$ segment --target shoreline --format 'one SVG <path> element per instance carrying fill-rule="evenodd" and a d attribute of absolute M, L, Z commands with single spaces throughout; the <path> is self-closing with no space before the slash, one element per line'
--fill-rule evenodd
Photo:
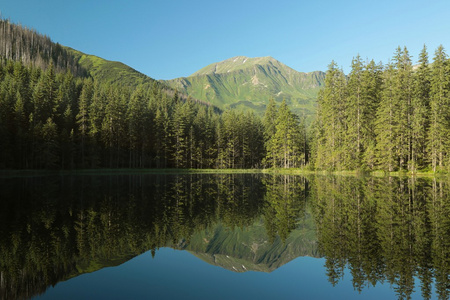
<path fill-rule="evenodd" d="M 99 169 L 87 169 L 65 170 L 37 170 L 33 169 L 19 170 L 0 170 L 0 178 L 17 177 L 50 176 L 85 175 L 103 175 L 152 174 L 262 174 L 285 175 L 304 175 L 334 176 L 377 177 L 427 177 L 431 178 L 438 177 L 448 177 L 450 173 L 417 172 L 413 174 L 406 172 L 395 172 L 373 171 L 369 172 L 353 171 L 317 171 L 295 168 L 297 169 L 177 169 L 173 168 L 159 169 L 141 169 L 119 168 L 107 169 L 109 168 L 103 168 Z"/>

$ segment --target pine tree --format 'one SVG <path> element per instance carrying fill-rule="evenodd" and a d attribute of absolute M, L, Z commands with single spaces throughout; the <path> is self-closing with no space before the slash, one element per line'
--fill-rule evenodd
<path fill-rule="evenodd" d="M 110 87 L 107 93 L 108 104 L 106 105 L 104 118 L 102 122 L 102 140 L 109 156 L 109 161 L 108 166 L 111 168 L 115 167 L 115 169 L 124 165 L 124 150 L 127 139 L 124 137 L 127 131 L 126 124 L 126 105 L 125 100 L 127 95 L 122 91 L 116 88 Z"/>
<path fill-rule="evenodd" d="M 173 158 L 176 168 L 183 168 L 188 166 L 188 153 L 190 150 L 190 131 L 192 124 L 193 111 L 190 102 L 184 102 L 178 101 L 175 105 L 174 113 L 172 122 L 173 122 L 172 130 L 173 144 Z"/>
<path fill-rule="evenodd" d="M 246 122 L 245 123 L 244 128 L 247 128 L 247 133 L 244 133 L 246 138 L 247 138 L 248 152 L 245 156 L 246 157 L 245 166 L 247 168 L 252 168 L 259 167 L 265 154 L 264 139 L 264 127 L 262 122 L 260 118 L 253 113 L 247 113 L 245 118 Z"/>
<path fill-rule="evenodd" d="M 80 140 L 81 156 L 81 167 L 87 167 L 86 155 L 88 139 L 89 127 L 89 110 L 94 92 L 94 88 L 93 83 L 91 79 L 84 79 L 82 88 L 78 103 L 78 113 L 76 116 L 76 121 L 78 125 L 78 129 L 80 136 L 81 142 Z"/>
<path fill-rule="evenodd" d="M 344 136 L 347 129 L 346 104 L 346 80 L 342 70 L 338 69 L 336 64 L 333 60 L 328 68 L 325 79 L 325 87 L 318 97 L 318 119 L 317 124 L 318 128 L 316 165 L 317 169 L 329 169 L 333 170 L 342 168 L 343 156 L 344 155 L 343 148 Z"/>
<path fill-rule="evenodd" d="M 411 146 L 411 137 L 412 103 L 413 93 L 412 86 L 412 65 L 410 57 L 406 47 L 402 50 L 399 46 L 394 57 L 393 63 L 391 63 L 385 73 L 384 84 L 385 88 L 378 112 L 378 118 L 377 139 L 379 154 L 379 164 L 385 169 L 392 171 L 395 169 L 406 169 L 409 163 Z"/>
<path fill-rule="evenodd" d="M 221 168 L 233 168 L 238 167 L 238 162 L 240 143 L 241 141 L 239 137 L 239 130 L 237 126 L 239 118 L 237 113 L 233 110 L 228 110 L 222 114 L 222 121 L 219 126 L 219 143 L 218 151 L 219 163 Z"/>
<path fill-rule="evenodd" d="M 397 71 L 394 99 L 398 102 L 398 107 L 399 109 L 397 134 L 398 138 L 397 145 L 399 160 L 399 169 L 406 169 L 410 166 L 409 162 L 411 155 L 411 135 L 412 128 L 411 124 L 412 120 L 412 100 L 413 96 L 412 65 L 408 50 L 404 47 L 403 51 L 396 51 L 402 56 L 396 57 Z"/>
<path fill-rule="evenodd" d="M 43 142 L 40 155 L 41 157 L 40 162 L 42 163 L 42 167 L 46 169 L 52 169 L 57 168 L 58 164 L 58 156 L 59 146 L 57 140 L 57 135 L 58 129 L 56 125 L 51 118 L 48 118 L 46 123 L 42 126 L 42 140 Z"/>
<path fill-rule="evenodd" d="M 362 160 L 362 167 L 365 168 L 374 169 L 376 162 L 376 136 L 375 132 L 376 118 L 376 112 L 380 102 L 382 87 L 382 66 L 377 64 L 372 60 L 366 65 L 362 75 L 362 96 L 364 100 L 363 110 L 362 135 L 362 141 L 364 152 Z"/>
<path fill-rule="evenodd" d="M 389 63 L 383 74 L 383 88 L 380 105 L 377 111 L 377 116 L 375 132 L 376 134 L 376 141 L 377 163 L 382 169 L 390 172 L 394 171 L 396 158 L 394 148 L 395 150 L 395 136 L 396 132 L 395 129 L 397 125 L 396 108 L 393 89 L 394 83 L 394 65 Z"/>
<path fill-rule="evenodd" d="M 155 138 L 155 160 L 157 168 L 164 167 L 168 167 L 169 150 L 171 146 L 170 143 L 170 120 L 167 108 L 161 108 L 163 109 L 158 108 L 154 120 L 154 124 L 156 133 Z"/>
<path fill-rule="evenodd" d="M 142 87 L 138 87 L 133 93 L 128 103 L 126 117 L 128 125 L 129 153 L 129 168 L 138 167 L 143 168 L 145 150 L 149 145 L 147 131 L 151 131 L 149 120 L 149 115 L 147 102 Z"/>
<path fill-rule="evenodd" d="M 298 117 L 291 112 L 288 107 L 284 99 L 279 108 L 277 120 L 276 119 L 275 133 L 268 143 L 269 147 L 267 153 L 268 157 L 267 158 L 268 161 L 273 161 L 274 163 L 273 167 L 278 167 L 287 168 L 296 167 L 301 159 L 300 150 L 301 140 L 300 125 L 299 127 Z"/>
<path fill-rule="evenodd" d="M 263 120 L 264 130 L 264 145 L 267 152 L 266 155 L 266 159 L 264 160 L 264 164 L 270 167 L 275 167 L 276 162 L 275 157 L 272 153 L 272 147 L 269 145 L 276 131 L 276 122 L 278 114 L 278 109 L 275 102 L 273 98 L 271 98 L 265 112 Z"/>
<path fill-rule="evenodd" d="M 343 154 L 344 155 L 343 168 L 350 170 L 354 170 L 361 167 L 362 157 L 364 150 L 364 141 L 363 125 L 366 120 L 364 118 L 365 102 L 363 88 L 363 64 L 359 55 L 352 60 L 352 69 L 348 77 L 347 90 L 348 94 L 346 106 L 347 129 L 345 135 L 345 142 L 343 146 L 344 149 Z"/>
<path fill-rule="evenodd" d="M 445 156 L 448 148 L 450 130 L 449 122 L 450 118 L 449 83 L 449 67 L 447 55 L 442 45 L 436 50 L 434 60 L 432 65 L 431 78 L 430 103 L 430 125 L 428 133 L 428 147 L 429 155 L 433 171 L 436 172 L 438 165 L 441 169 L 444 165 Z"/>
<path fill-rule="evenodd" d="M 88 117 L 89 123 L 88 127 L 89 129 L 89 154 L 90 166 L 94 168 L 100 165 L 103 154 L 103 147 L 101 146 L 102 130 L 102 124 L 105 114 L 106 107 L 107 103 L 105 88 L 96 83 L 94 85 L 92 100 L 89 106 L 89 119 Z"/>
<path fill-rule="evenodd" d="M 428 129 L 428 118 L 430 86 L 430 69 L 428 65 L 428 55 L 426 47 L 424 46 L 420 54 L 419 59 L 420 64 L 414 75 L 414 92 L 411 105 L 411 144 L 410 171 L 414 173 L 419 168 L 425 166 L 426 138 L 426 133 Z"/>

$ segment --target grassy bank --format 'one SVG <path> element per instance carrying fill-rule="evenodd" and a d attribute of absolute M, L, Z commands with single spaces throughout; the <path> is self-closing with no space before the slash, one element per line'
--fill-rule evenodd
<path fill-rule="evenodd" d="M 434 173 L 430 171 L 420 171 L 413 174 L 405 171 L 395 172 L 374 171 L 370 172 L 356 171 L 317 171 L 304 168 L 295 168 L 287 169 L 281 168 L 259 169 L 140 169 L 125 168 L 121 169 L 90 169 L 68 170 L 0 170 L 0 177 L 22 177 L 72 175 L 98 175 L 143 174 L 258 174 L 256 173 L 265 174 L 296 175 L 325 175 L 348 176 L 365 176 L 384 177 L 388 176 L 399 177 L 447 177 L 449 173 L 442 172 Z"/>

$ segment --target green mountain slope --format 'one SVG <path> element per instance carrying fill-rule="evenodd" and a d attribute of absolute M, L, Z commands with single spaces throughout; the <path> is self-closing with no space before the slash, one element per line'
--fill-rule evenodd
<path fill-rule="evenodd" d="M 237 108 L 245 110 L 253 110 L 262 114 L 270 98 L 280 102 L 284 99 L 296 113 L 311 117 L 315 112 L 317 93 L 323 85 L 325 73 L 319 71 L 307 73 L 301 73 L 287 66 L 271 57 L 250 58 L 242 56 L 238 56 L 221 62 L 212 64 L 187 77 L 164 81 L 168 85 L 195 98 L 209 102 L 223 109 L 230 108 Z"/>
<path fill-rule="evenodd" d="M 87 74 L 97 81 L 101 83 L 118 86 L 124 86 L 134 88 L 138 86 L 143 86 L 144 89 L 152 89 L 159 90 L 171 97 L 173 97 L 175 92 L 171 87 L 144 74 L 123 63 L 115 61 L 110 61 L 94 55 L 90 55 L 68 47 L 63 47 L 74 61 L 76 62 L 80 69 L 85 70 Z M 206 101 L 193 97 L 191 97 L 190 101 L 208 106 L 213 106 L 216 111 L 220 111 L 219 108 Z M 181 91 L 178 95 L 179 98 L 185 101 L 189 98 L 187 93 Z"/>
<path fill-rule="evenodd" d="M 65 47 L 79 65 L 88 72 L 91 77 L 101 82 L 111 84 L 115 84 L 123 86 L 129 86 L 134 87 L 143 84 L 154 84 L 155 80 L 120 62 L 106 60 L 97 56 L 86 54 L 71 48 Z"/>
<path fill-rule="evenodd" d="M 278 236 L 271 243 L 262 220 L 256 222 L 251 226 L 244 229 L 238 228 L 231 230 L 221 225 L 220 223 L 213 227 L 195 234 L 191 238 L 189 242 L 179 245 L 179 249 L 186 250 L 206 262 L 236 272 L 256 271 L 263 272 L 271 272 L 292 260 L 300 256 L 319 257 L 314 223 L 311 218 L 308 218 L 299 225 L 297 229 L 292 231 L 284 243 Z"/>

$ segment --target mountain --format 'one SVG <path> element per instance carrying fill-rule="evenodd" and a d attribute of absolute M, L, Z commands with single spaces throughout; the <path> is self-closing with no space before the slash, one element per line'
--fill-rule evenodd
<path fill-rule="evenodd" d="M 259 113 L 263 113 L 270 97 L 281 103 L 284 98 L 292 110 L 299 114 L 304 114 L 310 118 L 315 113 L 317 94 L 324 83 L 325 73 L 320 71 L 301 73 L 291 68 L 271 57 L 265 57 L 251 58 L 243 56 L 237 56 L 218 63 L 214 63 L 203 68 L 189 76 L 166 81 L 162 81 L 175 89 L 192 97 L 209 102 L 223 109 L 230 108 L 237 108 L 245 110 L 253 110 Z"/>
<path fill-rule="evenodd" d="M 317 246 L 315 227 L 311 217 L 304 219 L 297 229 L 293 230 L 284 242 L 278 236 L 271 242 L 268 236 L 262 220 L 257 221 L 252 225 L 244 229 L 238 228 L 231 230 L 220 223 L 211 228 L 194 234 L 189 241 L 180 244 L 176 248 L 189 251 L 193 255 L 210 264 L 218 266 L 236 272 L 256 271 L 263 272 L 271 272 L 292 260 L 301 256 L 320 257 Z"/>
<path fill-rule="evenodd" d="M 64 47 L 71 56 L 77 62 L 79 66 L 88 72 L 91 77 L 103 83 L 114 84 L 124 86 L 130 86 L 132 87 L 144 84 L 152 84 L 158 82 L 153 79 L 120 62 L 106 60 L 97 56 L 86 54 L 68 47 Z"/>

